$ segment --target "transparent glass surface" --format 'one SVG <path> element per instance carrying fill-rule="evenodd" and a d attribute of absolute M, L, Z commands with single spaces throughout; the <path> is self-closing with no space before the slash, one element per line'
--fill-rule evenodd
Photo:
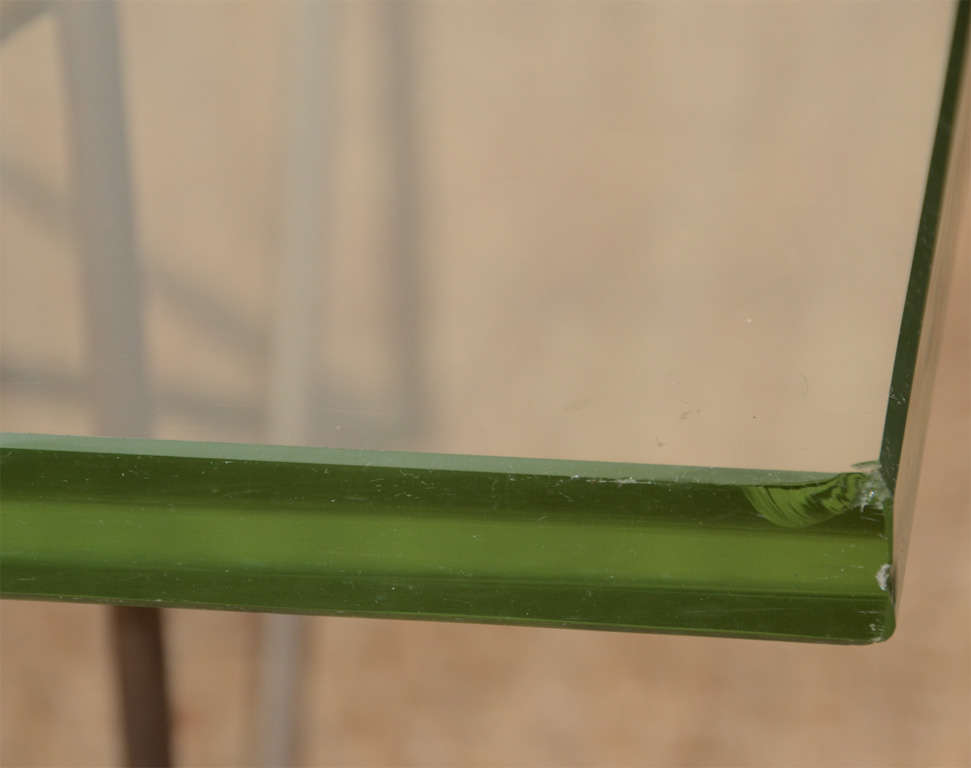
<path fill-rule="evenodd" d="M 69 81 L 81 63 L 66 61 L 55 15 L 40 16 L 4 41 L 1 58 L 0 203 L 2 210 L 2 430 L 114 435 L 746 468 L 841 471 L 878 457 L 894 353 L 954 19 L 954 3 L 331 3 L 124 3 L 120 4 L 117 33 L 124 124 L 131 207 L 115 211 L 118 228 L 130 217 L 133 249 L 134 267 L 93 266 L 82 233 L 91 184 L 126 183 L 111 159 L 96 158 L 102 179 L 79 181 Z M 110 349 L 98 343 L 98 280 L 134 299 L 107 321 L 141 328 Z M 138 417 L 112 418 L 110 381 L 126 378 L 137 353 L 145 370 Z"/>
<path fill-rule="evenodd" d="M 900 551 L 898 470 L 916 482 L 921 417 L 910 399 L 927 400 L 931 329 L 968 158 L 958 101 L 969 5 L 607 2 L 151 3 L 22 5 L 6 16 L 0 60 L 0 203 L 3 212 L 0 430 L 9 434 L 0 437 L 0 574 L 5 597 L 502 622 L 851 642 L 883 640 L 892 633 Z"/>

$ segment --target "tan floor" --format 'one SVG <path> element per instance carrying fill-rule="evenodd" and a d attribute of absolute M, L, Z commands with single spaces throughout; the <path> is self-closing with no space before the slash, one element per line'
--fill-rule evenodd
<path fill-rule="evenodd" d="M 389 767 L 406 765 L 489 766 L 635 765 L 666 766 L 971 766 L 971 534 L 969 478 L 971 439 L 971 215 L 969 211 L 951 289 L 898 631 L 887 644 L 858 648 L 534 629 L 320 618 L 307 620 L 306 675 L 301 713 L 299 763 L 309 765 Z M 9 602 L 0 603 L 0 766 L 96 766 L 120 763 L 104 614 L 102 607 Z M 190 767 L 255 764 L 255 669 L 259 640 L 259 616 L 216 612 L 165 612 L 173 689 L 177 761 Z M 54 291 L 76 279 L 57 237 L 9 216 L 4 238 L 40 253 L 36 278 Z M 86 417 L 76 399 L 21 399 L 6 419 L 84 426 Z M 158 348 L 184 352 L 189 366 L 226 362 L 223 347 L 206 347 L 182 328 L 166 328 Z M 261 383 L 238 373 L 247 365 L 230 359 L 209 382 L 233 403 L 259 398 Z M 203 240 L 213 257 L 246 247 L 247 223 L 234 221 L 232 203 L 223 211 L 206 208 L 207 214 L 226 217 L 208 232 L 231 238 L 229 242 Z M 252 285 L 234 284 L 217 287 L 245 308 L 244 321 L 266 313 Z M 181 232 L 148 220 L 145 240 L 171 254 L 182 254 Z M 72 340 L 51 333 L 54 361 L 71 363 Z M 185 408 L 162 425 L 175 431 L 193 428 Z M 196 169 L 202 179 L 228 174 L 231 168 Z M 254 150 L 238 138 L 227 157 Z M 70 297 L 59 307 L 66 318 L 77 310 Z M 43 156 L 37 163 L 57 168 L 62 159 Z M 253 439 L 242 427 L 238 439 Z M 44 124 L 38 133 L 59 129 Z"/>

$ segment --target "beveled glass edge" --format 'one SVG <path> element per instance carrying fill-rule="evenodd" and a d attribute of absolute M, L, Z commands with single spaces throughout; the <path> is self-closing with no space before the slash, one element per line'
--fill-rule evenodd
<path fill-rule="evenodd" d="M 951 48 L 916 240 L 895 355 L 881 448 L 880 462 L 888 488 L 893 491 L 896 486 L 903 440 L 925 314 L 941 220 L 952 149 L 956 135 L 955 126 L 967 45 L 969 22 L 969 0 L 959 0 L 956 10 Z"/>
<path fill-rule="evenodd" d="M 546 459 L 462 454 L 350 449 L 280 445 L 185 441 L 142 438 L 97 437 L 24 433 L 0 433 L 0 448 L 168 457 L 318 464 L 326 465 L 468 472 L 501 473 L 546 476 L 572 476 L 613 480 L 621 483 L 634 481 L 688 483 L 724 485 L 791 485 L 819 482 L 838 477 L 842 473 L 668 465 L 559 459 Z"/>
<path fill-rule="evenodd" d="M 968 133 L 971 128 L 967 113 L 971 102 L 967 86 L 967 55 L 971 0 L 959 0 L 956 7 L 952 37 L 941 101 L 894 360 L 879 461 L 879 466 L 892 503 L 888 505 L 886 522 L 893 558 L 892 586 L 895 600 L 899 599 L 913 514 L 937 356 L 940 320 L 957 247 L 955 226 L 968 185 L 969 167 Z"/>

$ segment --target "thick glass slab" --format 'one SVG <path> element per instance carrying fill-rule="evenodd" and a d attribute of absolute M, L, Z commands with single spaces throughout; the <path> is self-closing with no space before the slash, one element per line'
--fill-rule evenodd
<path fill-rule="evenodd" d="M 52 596 L 123 603 L 466 620 L 842 641 L 871 641 L 888 635 L 894 627 L 882 506 L 863 475 L 826 476 L 561 461 L 449 456 L 74 438 L 7 437 L 3 449 L 3 581 L 7 595 Z"/>
<path fill-rule="evenodd" d="M 0 573 L 3 596 L 525 623 L 858 642 L 888 637 L 919 456 L 918 368 L 932 369 L 933 284 L 946 280 L 948 216 L 968 171 L 958 123 L 968 3 L 590 3 L 57 3 L 4 29 L 0 60 L 0 313 L 0 429 L 76 436 L 7 435 L 0 444 Z"/>

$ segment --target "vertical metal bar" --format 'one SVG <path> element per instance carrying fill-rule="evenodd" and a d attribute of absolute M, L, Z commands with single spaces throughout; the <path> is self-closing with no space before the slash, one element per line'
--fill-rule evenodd
<path fill-rule="evenodd" d="M 161 628 L 161 613 L 158 609 L 135 607 L 115 606 L 110 609 L 112 641 L 123 711 L 127 763 L 132 766 L 166 766 L 171 764 L 168 702 L 166 695 L 165 659 Z"/>
<path fill-rule="evenodd" d="M 314 388 L 320 353 L 319 305 L 321 300 L 321 262 L 326 253 L 324 245 L 329 170 L 326 159 L 326 148 L 329 135 L 327 110 L 329 81 L 327 63 L 328 3 L 318 0 L 302 0 L 291 8 L 290 65 L 289 129 L 284 200 L 285 217 L 268 398 L 268 438 L 271 443 L 296 445 L 310 443 Z M 268 768 L 295 763 L 299 686 L 302 675 L 302 645 L 304 621 L 298 616 L 270 615 L 264 619 L 261 658 L 260 720 L 262 739 L 262 764 Z"/>
<path fill-rule="evenodd" d="M 89 382 L 98 433 L 117 436 L 147 436 L 151 429 L 151 404 L 144 359 L 139 266 L 133 220 L 133 207 L 115 2 L 108 0 L 68 2 L 57 5 L 62 70 L 65 84 L 76 209 L 75 231 L 82 261 L 85 336 L 90 364 Z M 170 732 L 160 614 L 156 609 L 120 607 L 112 609 L 111 624 L 128 763 L 133 766 L 170 765 Z"/>
<path fill-rule="evenodd" d="M 304 633 L 304 617 L 279 614 L 269 614 L 263 619 L 260 665 L 261 686 L 259 699 L 262 764 L 268 768 L 295 765 L 297 739 L 301 673 L 303 668 L 302 657 Z"/>
<path fill-rule="evenodd" d="M 416 142 L 417 120 L 414 95 L 417 64 L 414 40 L 415 5 L 407 0 L 388 2 L 385 17 L 389 111 L 387 124 L 392 168 L 391 180 L 392 190 L 390 205 L 388 274 L 392 290 L 391 332 L 400 388 L 398 407 L 398 429 L 406 435 L 412 435 L 420 429 L 426 415 L 427 405 L 425 401 L 422 373 L 424 369 L 422 338 L 420 252 L 421 225 L 420 204 L 420 159 Z"/>
<path fill-rule="evenodd" d="M 76 211 L 75 231 L 83 263 L 82 274 L 87 352 L 90 362 L 89 377 L 98 432 L 113 436 L 147 436 L 152 423 L 144 360 L 139 267 L 136 251 L 126 129 L 119 56 L 116 9 L 113 1 L 95 0 L 88 2 L 68 2 L 58 5 L 59 32 L 66 89 Z"/>
<path fill-rule="evenodd" d="M 326 2 L 305 1 L 294 7 L 292 81 L 284 243 L 269 400 L 269 441 L 276 443 L 300 444 L 313 440 L 309 430 L 312 407 L 313 361 L 317 359 L 318 319 L 316 309 L 320 301 L 320 269 L 327 205 L 325 184 L 330 175 L 324 153 L 329 132 L 326 108 L 328 83 L 325 61 L 328 25 Z M 388 275 L 392 286 L 391 329 L 399 377 L 398 430 L 411 434 L 423 418 L 419 325 L 417 174 L 411 94 L 413 73 L 410 4 L 388 2 L 384 16 L 388 65 L 389 131 L 392 189 L 390 206 Z M 302 620 L 296 617 L 268 616 L 264 623 L 260 700 L 264 766 L 292 764 L 295 748 L 298 689 L 300 677 Z"/>

